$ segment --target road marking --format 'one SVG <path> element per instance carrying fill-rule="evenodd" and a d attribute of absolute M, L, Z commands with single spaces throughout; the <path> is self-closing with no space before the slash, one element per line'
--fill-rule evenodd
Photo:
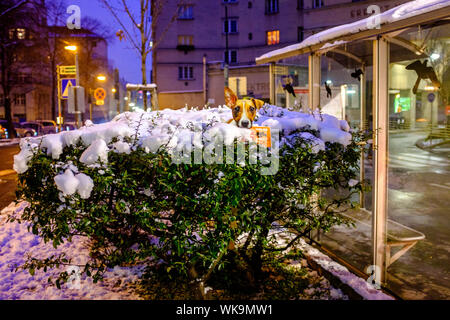
<path fill-rule="evenodd" d="M 444 188 L 450 190 L 450 187 L 442 185 L 431 183 L 429 185 L 437 187 Z"/>
<path fill-rule="evenodd" d="M 416 159 L 412 159 L 411 157 L 405 156 L 395 155 L 391 155 L 391 156 L 390 160 L 405 161 L 409 161 L 406 163 L 413 164 L 420 164 L 434 166 L 448 166 L 448 164 L 432 160 Z"/>
<path fill-rule="evenodd" d="M 389 167 L 394 167 L 413 168 L 423 168 L 427 166 L 426 164 L 415 162 L 409 162 L 404 160 L 398 159 L 389 159 Z"/>
<path fill-rule="evenodd" d="M 443 162 L 450 163 L 450 161 L 447 159 L 433 156 L 425 154 L 402 153 L 399 155 L 403 155 L 409 157 L 418 158 L 431 161 Z"/>
<path fill-rule="evenodd" d="M 15 170 L 9 169 L 5 170 L 1 170 L 0 173 L 0 177 L 2 176 L 11 175 L 9 174 L 14 174 L 16 173 Z"/>

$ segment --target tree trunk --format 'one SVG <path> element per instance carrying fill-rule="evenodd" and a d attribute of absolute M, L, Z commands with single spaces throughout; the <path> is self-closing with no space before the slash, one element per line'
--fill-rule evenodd
<path fill-rule="evenodd" d="M 142 63 L 141 67 L 142 75 L 142 84 L 145 85 L 147 84 L 146 69 L 146 54 L 143 54 L 141 63 Z M 144 110 L 146 111 L 150 111 L 148 107 L 147 91 L 143 91 L 143 96 Z"/>
<path fill-rule="evenodd" d="M 9 78 L 7 74 L 6 53 L 4 48 L 1 49 L 1 80 L 4 98 L 5 117 L 6 117 L 7 122 L 8 138 L 15 138 L 16 136 L 14 128 L 12 121 L 12 115 L 10 95 L 10 87 L 8 82 Z"/>
<path fill-rule="evenodd" d="M 147 83 L 146 64 L 147 56 L 147 52 L 146 43 L 147 41 L 145 33 L 145 23 L 146 15 L 145 4 L 144 0 L 140 1 L 141 6 L 141 10 L 140 23 L 139 27 L 141 39 L 141 62 L 142 80 L 142 84 L 144 85 L 148 84 Z M 149 112 L 148 105 L 147 92 L 143 90 L 143 96 L 144 110 Z"/>
<path fill-rule="evenodd" d="M 5 93 L 4 103 L 6 120 L 7 120 L 7 126 L 8 134 L 9 138 L 15 138 L 16 136 L 14 127 L 12 122 L 12 118 L 11 101 L 9 97 L 9 92 L 7 96 Z"/>
<path fill-rule="evenodd" d="M 268 238 L 267 237 L 270 229 L 270 225 L 269 227 L 265 227 L 257 237 L 257 241 L 252 251 L 251 259 L 250 263 L 254 274 L 254 278 L 258 281 L 262 279 L 262 258 L 264 247 L 263 241 Z"/>
<path fill-rule="evenodd" d="M 56 69 L 56 64 L 54 59 L 52 59 L 51 66 L 51 91 L 52 115 L 52 119 L 57 119 L 58 115 L 59 116 L 57 108 L 57 93 L 58 95 L 57 88 L 57 76 L 55 71 Z"/>

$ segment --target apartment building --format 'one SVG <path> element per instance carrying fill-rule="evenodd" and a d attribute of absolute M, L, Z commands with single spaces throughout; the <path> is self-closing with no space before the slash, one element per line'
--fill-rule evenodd
<path fill-rule="evenodd" d="M 241 96 L 249 95 L 269 101 L 269 65 L 255 66 L 255 58 L 269 51 L 299 42 L 311 35 L 325 29 L 359 20 L 369 16 L 367 8 L 374 4 L 384 11 L 407 1 L 403 0 L 356 1 L 348 0 L 193 0 L 186 1 L 169 0 L 160 17 L 155 33 L 155 52 L 153 56 L 153 81 L 158 84 L 159 102 L 160 107 L 180 108 L 186 105 L 193 106 L 202 106 L 207 103 L 217 105 L 224 103 L 223 91 L 224 81 L 224 62 L 228 57 L 229 67 L 229 85 Z M 170 23 L 174 13 L 177 19 Z"/>

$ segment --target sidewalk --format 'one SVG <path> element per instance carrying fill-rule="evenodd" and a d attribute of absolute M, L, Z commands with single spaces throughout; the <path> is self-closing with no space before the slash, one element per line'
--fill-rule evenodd
<path fill-rule="evenodd" d="M 0 139 L 0 147 L 4 146 L 8 146 L 15 145 L 20 143 L 20 138 L 16 138 L 12 139 Z"/>

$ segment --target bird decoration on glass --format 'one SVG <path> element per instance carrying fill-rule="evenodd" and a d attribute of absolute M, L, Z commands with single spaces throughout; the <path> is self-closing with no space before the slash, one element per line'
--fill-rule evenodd
<path fill-rule="evenodd" d="M 427 79 L 431 80 L 432 83 L 435 88 L 440 89 L 441 85 L 434 70 L 431 66 L 427 66 L 428 60 L 424 60 L 423 64 L 420 60 L 418 60 L 414 62 L 405 67 L 406 70 L 414 70 L 416 73 L 418 77 L 414 86 L 412 90 L 414 94 L 416 94 L 421 80 L 425 80 Z"/>
<path fill-rule="evenodd" d="M 284 90 L 291 94 L 295 97 L 296 97 L 294 90 L 294 89 L 291 83 L 292 83 L 292 79 L 290 78 L 285 79 L 287 80 L 285 84 L 283 85 L 282 85 Z"/>
<path fill-rule="evenodd" d="M 356 79 L 358 79 L 358 81 L 361 81 L 361 75 L 363 75 L 364 74 L 362 70 L 360 69 L 355 69 L 355 72 L 351 73 L 351 76 Z"/>
<path fill-rule="evenodd" d="M 116 35 L 119 39 L 121 42 L 125 37 L 123 30 L 118 30 L 116 33 Z"/>
<path fill-rule="evenodd" d="M 330 87 L 327 82 L 324 82 L 325 87 L 327 94 L 327 98 L 331 98 L 332 96 L 332 92 Z"/>

